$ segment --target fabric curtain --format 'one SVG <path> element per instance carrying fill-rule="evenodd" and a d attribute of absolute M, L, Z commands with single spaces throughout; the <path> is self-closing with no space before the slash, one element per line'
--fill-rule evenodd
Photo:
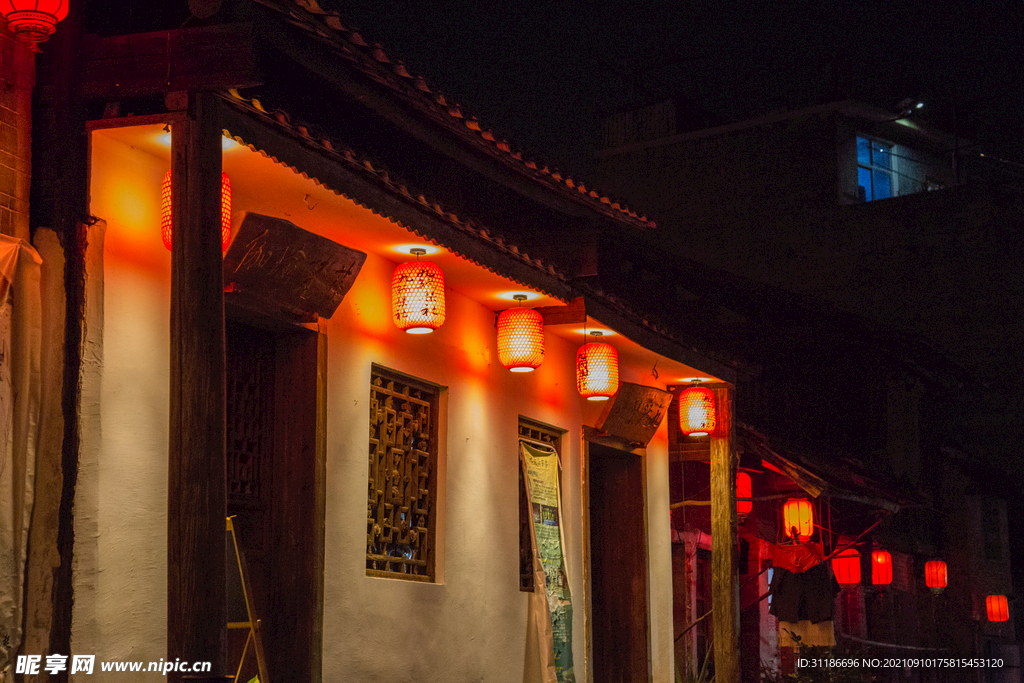
<path fill-rule="evenodd" d="M 34 478 L 40 414 L 40 384 L 42 329 L 41 290 L 41 256 L 24 240 L 0 235 L 0 672 L 6 668 L 19 648 L 22 637 L 23 603 L 28 536 L 34 497 Z"/>

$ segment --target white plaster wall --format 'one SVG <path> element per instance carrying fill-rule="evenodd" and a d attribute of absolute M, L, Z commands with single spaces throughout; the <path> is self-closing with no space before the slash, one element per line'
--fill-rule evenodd
<path fill-rule="evenodd" d="M 448 320 L 440 330 L 427 336 L 408 335 L 396 329 L 390 317 L 390 279 L 395 263 L 370 254 L 354 286 L 326 327 L 328 337 L 326 546 L 323 662 L 324 681 L 520 682 L 523 674 L 528 594 L 519 591 L 518 468 L 517 424 L 521 415 L 568 430 L 563 443 L 563 497 L 567 566 L 574 603 L 574 658 L 578 682 L 586 681 L 582 426 L 594 422 L 602 407 L 578 397 L 574 377 L 576 344 L 548 333 L 546 362 L 534 373 L 510 374 L 497 360 L 493 311 L 450 288 L 447 294 Z M 166 655 L 166 539 L 170 256 L 159 239 L 159 186 L 167 164 L 96 133 L 93 142 L 92 213 L 108 220 L 101 262 L 91 265 L 90 282 L 103 306 L 90 320 L 90 351 L 83 378 L 83 439 L 79 491 L 76 503 L 76 552 L 73 651 L 110 659 L 155 660 Z M 447 387 L 442 400 L 437 583 L 430 584 L 365 576 L 365 524 L 370 369 L 373 362 Z M 651 650 L 654 681 L 672 681 L 672 612 L 666 428 L 662 427 L 648 449 L 647 476 Z M 652 384 L 650 365 L 621 367 L 622 380 Z"/>
<path fill-rule="evenodd" d="M 574 660 L 584 681 L 582 501 L 580 487 L 581 433 L 585 409 L 595 416 L 599 408 L 579 399 L 574 382 L 575 346 L 549 333 L 545 363 L 532 374 L 511 374 L 497 362 L 493 311 L 451 291 L 447 292 L 448 320 L 442 328 L 428 336 L 407 335 L 393 326 L 386 299 L 394 263 L 370 256 L 350 293 L 328 325 L 328 451 L 326 533 L 324 680 L 453 681 L 522 681 L 528 594 L 519 591 L 518 464 L 517 418 L 522 415 L 569 430 L 563 443 L 563 498 L 568 571 L 574 599 Z M 443 512 L 438 524 L 444 566 L 435 585 L 365 576 L 365 494 L 367 483 L 368 400 L 371 362 L 448 387 L 442 413 Z"/>
<path fill-rule="evenodd" d="M 97 660 L 117 659 L 154 661 L 166 656 L 166 539 L 169 364 L 169 256 L 159 239 L 159 187 L 165 167 L 153 157 L 138 154 L 99 135 L 94 137 L 90 212 L 106 221 L 105 236 L 98 225 L 90 228 L 87 286 L 86 352 L 83 358 L 80 467 L 75 509 L 75 548 L 72 653 L 97 655 Z M 98 672 L 90 676 L 74 675 L 75 680 L 103 681 L 105 676 Z M 112 161 L 129 172 L 113 173 Z"/>

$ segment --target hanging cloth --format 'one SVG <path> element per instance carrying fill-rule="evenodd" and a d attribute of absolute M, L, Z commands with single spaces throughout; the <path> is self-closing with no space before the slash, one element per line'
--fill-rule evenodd
<path fill-rule="evenodd" d="M 0 235 L 0 635 L 0 673 L 4 670 L 20 647 L 22 637 L 23 603 L 28 536 L 34 497 L 35 468 L 40 414 L 40 382 L 42 337 L 41 272 L 42 258 L 25 240 Z"/>

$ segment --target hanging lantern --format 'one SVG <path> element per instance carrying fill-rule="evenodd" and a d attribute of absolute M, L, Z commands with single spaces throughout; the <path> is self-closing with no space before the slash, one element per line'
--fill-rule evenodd
<path fill-rule="evenodd" d="M 593 342 L 580 347 L 577 353 L 576 364 L 577 387 L 580 395 L 592 401 L 600 401 L 607 400 L 618 391 L 618 355 L 616 349 L 609 344 L 597 342 Z M 603 336 L 601 332 L 593 332 L 595 337 Z"/>
<path fill-rule="evenodd" d="M 392 280 L 392 302 L 393 320 L 400 329 L 411 334 L 424 334 L 432 332 L 441 326 L 445 320 L 444 272 L 435 263 L 418 260 L 427 250 L 420 248 L 413 248 L 409 252 L 417 256 L 417 260 L 404 263 L 396 267 Z"/>
<path fill-rule="evenodd" d="M 68 0 L 0 0 L 0 10 L 7 22 L 8 26 L 20 41 L 30 44 L 36 52 L 36 44 L 45 41 L 54 33 L 57 23 L 65 18 L 68 13 Z"/>
<path fill-rule="evenodd" d="M 736 478 L 736 494 L 737 498 L 752 498 L 752 484 L 750 475 L 745 472 L 738 472 Z M 753 506 L 752 501 L 748 500 L 745 501 L 737 500 L 737 514 L 742 516 L 751 513 Z"/>
<path fill-rule="evenodd" d="M 837 581 L 841 585 L 858 585 L 861 581 L 861 577 L 860 554 L 855 548 L 849 548 L 835 555 L 831 560 L 833 571 Z"/>
<path fill-rule="evenodd" d="M 813 533 L 813 509 L 809 500 L 803 499 L 790 499 L 783 505 L 784 532 L 787 537 L 794 538 L 798 537 L 801 542 L 807 541 Z"/>
<path fill-rule="evenodd" d="M 1004 622 L 1009 619 L 1008 604 L 1006 595 L 988 595 L 986 599 L 986 605 L 988 620 L 991 622 Z"/>
<path fill-rule="evenodd" d="M 172 250 L 172 177 L 171 170 L 167 170 L 163 180 L 161 196 L 161 233 L 164 245 L 168 250 Z M 231 184 L 227 173 L 222 173 L 221 192 L 221 222 L 222 252 L 227 250 L 231 234 Z"/>
<path fill-rule="evenodd" d="M 939 560 L 932 560 L 925 563 L 925 572 L 926 584 L 936 596 L 942 592 L 948 584 L 947 567 L 946 562 Z"/>
<path fill-rule="evenodd" d="M 892 583 L 892 559 L 889 551 L 874 551 L 872 554 L 872 581 L 873 585 L 888 585 Z"/>
<path fill-rule="evenodd" d="M 715 399 L 713 391 L 705 387 L 693 386 L 682 391 L 679 397 L 679 422 L 681 431 L 688 436 L 706 436 L 714 431 L 716 424 Z"/>
<path fill-rule="evenodd" d="M 543 318 L 539 312 L 533 309 L 519 307 L 503 311 L 499 314 L 497 322 L 497 340 L 499 360 L 503 366 L 514 372 L 531 372 L 544 361 L 544 331 Z M 513 298 L 521 303 L 528 297 L 518 293 Z"/>

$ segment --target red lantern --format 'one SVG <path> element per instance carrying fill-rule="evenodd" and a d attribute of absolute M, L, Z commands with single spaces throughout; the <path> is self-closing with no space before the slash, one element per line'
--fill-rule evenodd
<path fill-rule="evenodd" d="M 798 537 L 801 542 L 807 541 L 813 533 L 813 509 L 809 500 L 803 499 L 790 499 L 783 505 L 784 533 L 787 537 Z"/>
<path fill-rule="evenodd" d="M 736 494 L 737 498 L 752 498 L 752 484 L 750 475 L 745 472 L 738 472 L 736 478 Z M 737 500 L 737 515 L 744 515 L 749 514 L 752 510 L 753 506 L 751 500 L 743 501 Z"/>
<path fill-rule="evenodd" d="M 15 33 L 18 39 L 33 46 L 48 39 L 55 32 L 56 24 L 68 15 L 68 0 L 0 0 L 0 12 L 6 20 L 11 31 Z"/>
<path fill-rule="evenodd" d="M 988 619 L 991 622 L 1006 622 L 1009 618 L 1007 597 L 1004 595 L 989 595 L 986 599 L 986 604 Z"/>
<path fill-rule="evenodd" d="M 167 170 L 162 183 L 161 202 L 161 233 L 164 245 L 168 250 L 172 250 L 172 177 L 171 170 Z M 231 234 L 231 184 L 227 173 L 222 173 L 221 194 L 221 214 L 222 252 L 227 250 Z"/>
<path fill-rule="evenodd" d="M 834 574 L 838 583 L 842 585 L 858 585 L 861 581 L 861 577 L 860 554 L 855 548 L 848 548 L 833 557 L 831 561 Z"/>
<path fill-rule="evenodd" d="M 872 583 L 875 585 L 888 585 L 892 583 L 892 559 L 890 553 L 886 551 L 874 551 L 872 554 Z"/>
<path fill-rule="evenodd" d="M 679 397 L 679 422 L 681 431 L 688 436 L 705 436 L 714 431 L 716 424 L 715 399 L 713 391 L 705 387 L 693 386 L 682 391 Z"/>
<path fill-rule="evenodd" d="M 426 249 L 414 248 L 409 252 L 417 256 L 417 260 L 400 264 L 394 271 L 392 281 L 392 300 L 393 320 L 400 329 L 411 334 L 424 334 L 432 332 L 443 324 L 446 316 L 443 271 L 435 263 L 418 260 L 420 256 L 426 253 Z"/>
<path fill-rule="evenodd" d="M 608 344 L 595 342 L 586 344 L 578 349 L 576 360 L 576 369 L 577 387 L 580 394 L 588 400 L 595 401 L 607 400 L 618 391 L 618 357 L 616 349 Z M 594 332 L 594 337 L 601 337 L 601 332 Z"/>
<path fill-rule="evenodd" d="M 932 560 L 925 563 L 925 572 L 926 584 L 931 590 L 936 595 L 940 594 L 948 584 L 947 567 L 946 562 L 939 560 Z"/>
<path fill-rule="evenodd" d="M 497 342 L 499 359 L 503 366 L 514 372 L 531 372 L 544 361 L 544 331 L 543 318 L 537 310 L 522 308 L 515 308 L 502 311 L 497 319 Z M 527 296 L 519 294 L 514 296 L 515 300 L 522 302 Z"/>

